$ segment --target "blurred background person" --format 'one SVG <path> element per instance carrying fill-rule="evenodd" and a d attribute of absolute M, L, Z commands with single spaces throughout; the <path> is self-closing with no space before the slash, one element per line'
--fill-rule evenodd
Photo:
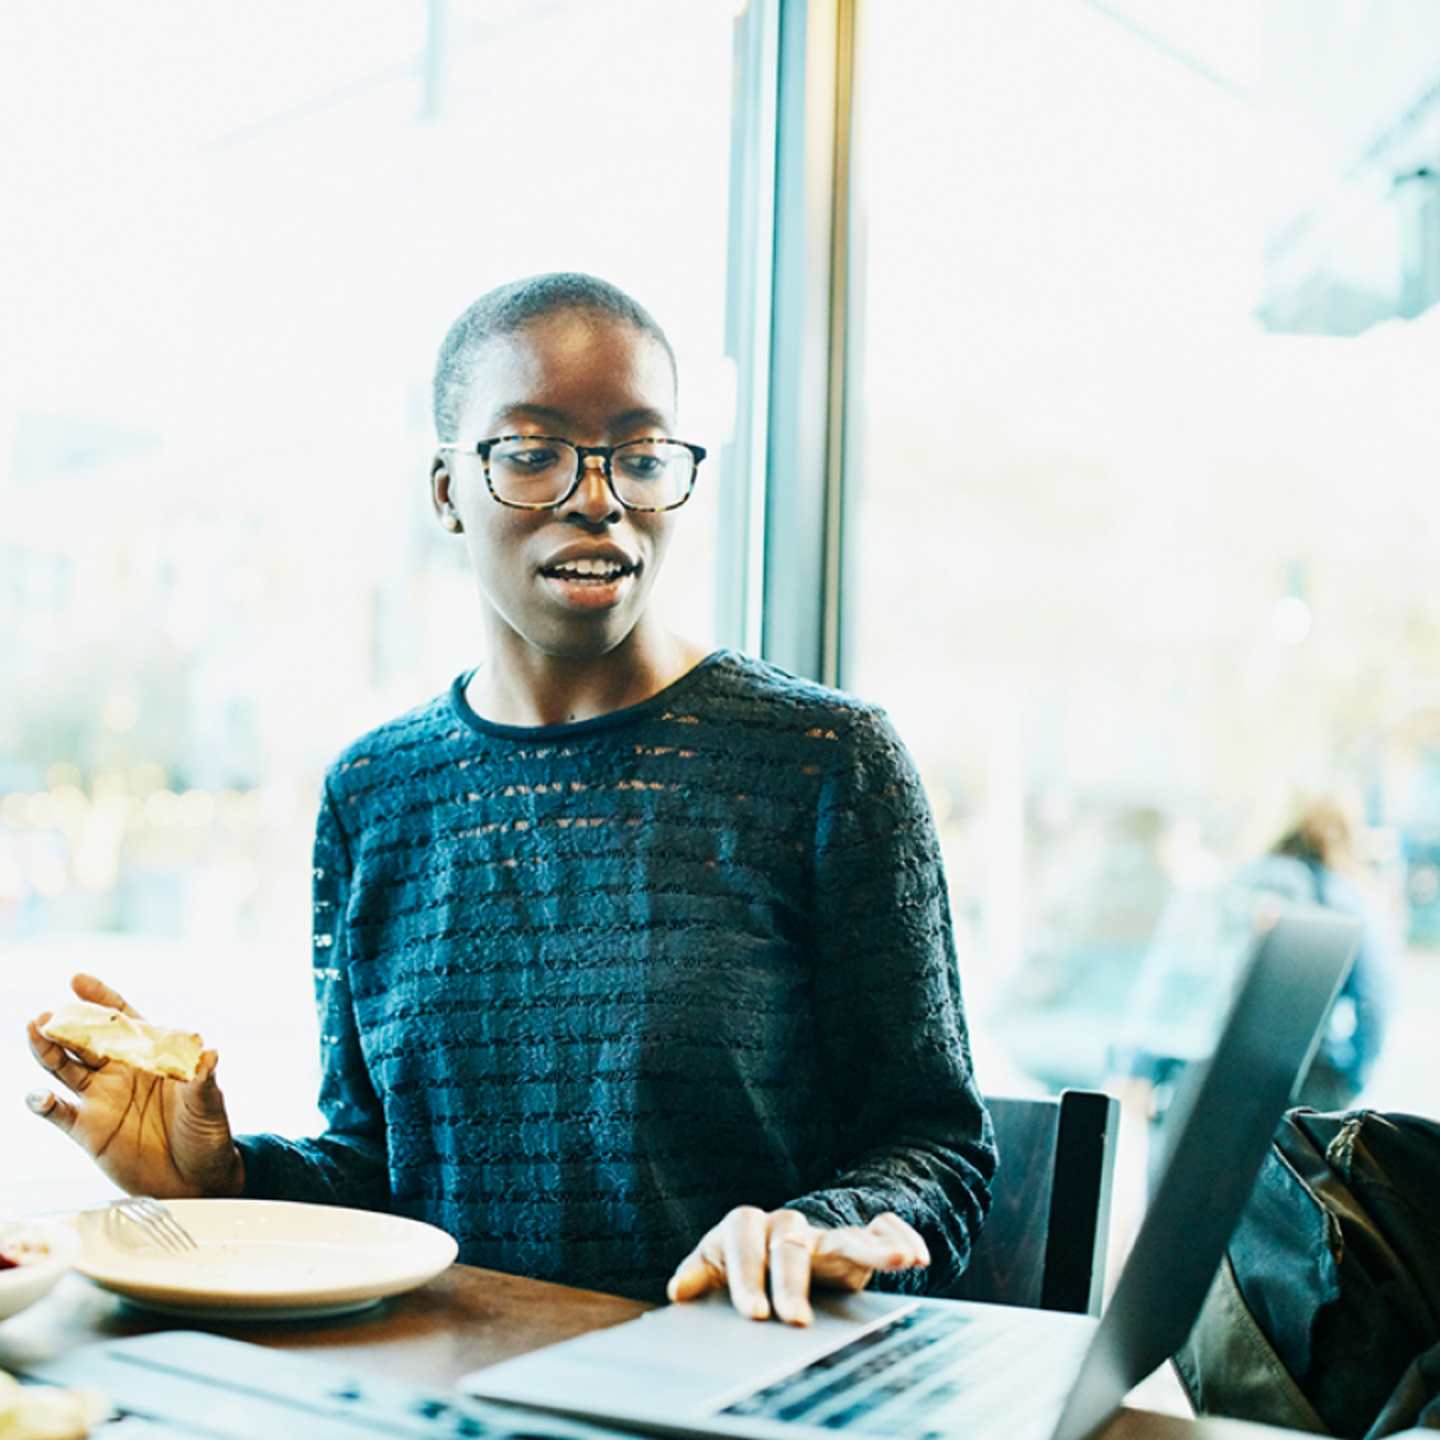
<path fill-rule="evenodd" d="M 1329 1017 L 1317 1054 L 1300 1092 L 1299 1103 L 1322 1111 L 1348 1108 L 1363 1089 L 1374 1068 L 1384 1040 L 1396 961 L 1396 945 L 1388 919 L 1366 881 L 1357 843 L 1358 823 L 1341 800 L 1324 796 L 1302 806 L 1269 853 L 1243 870 L 1239 882 L 1247 888 L 1276 894 L 1293 903 L 1318 905 L 1357 920 L 1363 928 L 1355 960 Z"/>

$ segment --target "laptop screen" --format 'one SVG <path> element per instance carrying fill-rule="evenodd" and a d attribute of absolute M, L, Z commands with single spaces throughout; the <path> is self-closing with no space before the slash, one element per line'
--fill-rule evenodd
<path fill-rule="evenodd" d="M 1081 1440 L 1114 1411 L 1125 1394 L 1182 1346 L 1198 1314 L 1276 1128 L 1318 1042 L 1321 1028 L 1358 944 L 1359 926 L 1324 911 L 1286 911 L 1260 939 L 1240 984 L 1206 1072 L 1173 1140 L 1154 1198 L 1055 1430 L 1053 1440 Z"/>

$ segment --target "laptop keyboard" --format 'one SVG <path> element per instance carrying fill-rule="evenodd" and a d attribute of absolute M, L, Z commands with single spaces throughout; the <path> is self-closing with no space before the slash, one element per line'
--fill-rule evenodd
<path fill-rule="evenodd" d="M 979 1326 L 972 1316 L 950 1308 L 920 1306 L 732 1404 L 721 1412 L 724 1416 L 765 1419 L 831 1430 L 906 1436 L 906 1440 L 947 1440 L 950 1417 L 942 1414 L 961 1402 L 967 1411 L 998 1385 L 1026 1399 L 1026 1386 L 1015 1387 L 1014 1364 L 1026 1358 L 1013 1344 L 996 1345 L 1010 1330 L 990 1316 Z M 1054 1404 L 1047 1385 L 1039 1384 L 1041 1407 Z"/>
<path fill-rule="evenodd" d="M 590 1424 L 476 1401 L 451 1391 L 426 1389 L 367 1372 L 367 1368 L 341 1369 L 301 1354 L 277 1351 L 201 1333 L 172 1331 L 79 1347 L 64 1357 L 30 1367 L 30 1378 L 100 1391 L 116 1407 L 117 1417 L 90 1432 L 95 1440 L 280 1440 L 568 1440 L 623 1440 L 618 1432 Z"/>

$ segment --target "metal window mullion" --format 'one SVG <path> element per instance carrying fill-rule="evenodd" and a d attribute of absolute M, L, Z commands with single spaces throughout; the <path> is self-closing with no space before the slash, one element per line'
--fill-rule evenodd
<path fill-rule="evenodd" d="M 725 346 L 734 369 L 736 391 L 733 435 L 722 456 L 716 595 L 716 636 L 723 643 L 757 654 L 761 649 L 770 374 L 770 320 L 772 296 L 780 0 L 752 0 L 735 22 L 727 254 Z"/>
<path fill-rule="evenodd" d="M 853 370 L 851 358 L 854 329 L 851 322 L 853 205 L 852 200 L 852 155 L 858 0 L 837 0 L 831 227 L 827 441 L 826 447 L 824 565 L 822 577 L 822 682 L 839 687 L 843 682 L 843 606 L 846 552 L 844 523 L 846 506 Z"/>
<path fill-rule="evenodd" d="M 835 684 L 840 671 L 844 459 L 846 423 L 846 307 L 849 273 L 849 153 L 855 19 L 855 0 L 780 0 L 773 300 L 770 345 L 768 484 L 766 493 L 762 635 L 762 655 L 797 673 Z"/>
<path fill-rule="evenodd" d="M 854 652 L 859 641 L 852 610 L 860 573 L 858 551 L 861 529 L 851 521 L 859 512 L 864 475 L 864 364 L 867 351 L 865 287 L 868 260 L 864 200 L 863 150 L 855 138 L 864 128 L 862 70 L 867 9 L 862 0 L 850 0 L 849 45 L 844 109 L 837 116 L 837 134 L 843 141 L 843 205 L 836 206 L 843 246 L 836 259 L 837 285 L 840 289 L 835 308 L 840 316 L 844 342 L 842 354 L 833 362 L 833 375 L 839 384 L 837 432 L 830 477 L 833 511 L 838 516 L 828 594 L 833 618 L 835 642 L 833 684 L 846 688 L 854 671 Z"/>

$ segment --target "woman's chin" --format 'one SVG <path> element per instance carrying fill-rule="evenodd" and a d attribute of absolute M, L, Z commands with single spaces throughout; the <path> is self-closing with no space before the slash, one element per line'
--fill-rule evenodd
<path fill-rule="evenodd" d="M 562 617 L 549 616 L 522 633 L 527 642 L 536 649 L 556 659 L 578 661 L 598 659 L 612 652 L 626 640 L 634 629 L 639 617 L 628 605 L 570 613 Z"/>

